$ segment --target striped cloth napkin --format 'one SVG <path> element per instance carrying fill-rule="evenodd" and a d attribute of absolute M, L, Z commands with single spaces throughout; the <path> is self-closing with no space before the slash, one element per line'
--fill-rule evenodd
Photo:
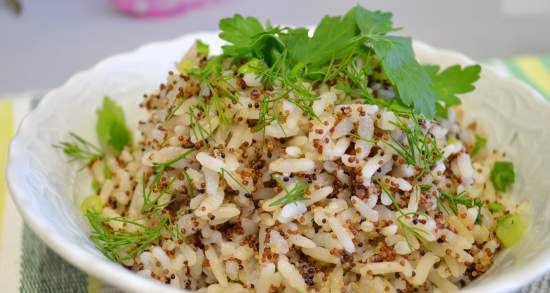
<path fill-rule="evenodd" d="M 23 222 L 8 194 L 5 177 L 8 144 L 18 124 L 25 115 L 38 104 L 40 96 L 36 95 L 10 96 L 0 100 L 0 292 L 12 292 L 35 293 L 39 292 L 58 293 L 76 293 L 80 292 L 91 293 L 114 293 L 119 291 L 99 281 L 74 267 L 62 259 L 43 244 Z M 535 57 L 527 56 L 504 61 L 496 61 L 492 62 L 494 66 L 511 75 L 528 82 L 550 100 L 550 56 L 544 57 Z M 541 279 L 518 292 L 525 293 L 550 293 L 550 273 Z"/>

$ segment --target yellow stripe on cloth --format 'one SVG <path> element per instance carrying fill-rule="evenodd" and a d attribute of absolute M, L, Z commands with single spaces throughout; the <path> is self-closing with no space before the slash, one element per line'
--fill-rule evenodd
<path fill-rule="evenodd" d="M 87 292 L 90 293 L 99 293 L 102 291 L 101 288 L 101 284 L 98 280 L 93 277 L 89 275 L 88 274 L 87 281 Z"/>
<path fill-rule="evenodd" d="M 12 101 L 5 99 L 0 99 L 0 241 L 2 238 L 2 232 L 4 216 L 5 206 L 6 208 L 7 194 L 6 173 L 8 150 L 8 146 L 14 131 L 13 110 L 13 105 Z"/>
<path fill-rule="evenodd" d="M 540 58 L 536 57 L 527 56 L 523 57 L 515 58 L 513 61 L 526 79 L 527 79 L 537 87 L 541 91 L 543 95 L 548 96 L 550 95 L 550 71 L 543 63 Z"/>

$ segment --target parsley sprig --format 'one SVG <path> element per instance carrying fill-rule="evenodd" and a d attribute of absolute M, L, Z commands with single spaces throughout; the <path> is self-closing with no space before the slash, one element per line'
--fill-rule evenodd
<path fill-rule="evenodd" d="M 437 114 L 445 118 L 447 108 L 461 103 L 455 95 L 465 93 L 474 89 L 473 84 L 479 77 L 480 67 L 476 65 L 464 67 L 455 65 L 441 71 L 438 66 L 422 66 L 415 58 L 410 38 L 389 34 L 397 30 L 393 25 L 391 12 L 370 11 L 360 6 L 355 6 L 343 16 L 325 16 L 310 37 L 306 28 L 273 27 L 269 22 L 264 25 L 256 18 L 237 15 L 220 21 L 220 37 L 229 43 L 223 47 L 225 57 L 241 60 L 259 59 L 268 69 L 257 72 L 266 84 L 272 84 L 274 80 L 286 82 L 286 87 L 294 91 L 304 81 L 315 83 L 323 83 L 339 76 L 346 70 L 353 59 L 368 56 L 376 56 L 383 70 L 385 77 L 397 91 L 399 103 L 390 103 L 397 109 L 408 108 L 428 118 L 432 118 Z M 355 85 L 366 76 L 350 76 L 348 71 L 348 76 Z M 304 110 L 310 107 L 311 101 L 307 101 L 299 107 Z M 372 96 L 362 89 L 362 94 L 370 100 Z"/>

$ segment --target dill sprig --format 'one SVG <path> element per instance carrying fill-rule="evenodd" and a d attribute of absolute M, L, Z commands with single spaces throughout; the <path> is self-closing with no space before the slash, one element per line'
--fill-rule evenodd
<path fill-rule="evenodd" d="M 104 217 L 97 211 L 90 209 L 85 214 L 92 229 L 90 238 L 101 252 L 110 259 L 117 262 L 123 262 L 131 259 L 148 249 L 153 245 L 158 244 L 162 238 L 164 232 L 168 233 L 169 236 L 183 240 L 184 238 L 183 234 L 174 224 L 171 218 L 166 215 L 161 216 L 157 224 L 151 227 L 125 217 Z M 111 221 L 119 222 L 136 227 L 137 231 L 132 232 L 125 230 L 113 230 L 107 223 Z"/>
<path fill-rule="evenodd" d="M 438 197 L 437 206 L 439 210 L 443 210 L 448 213 L 452 212 L 456 214 L 458 213 L 458 204 L 463 205 L 469 208 L 475 207 L 480 208 L 483 206 L 483 202 L 478 198 L 471 198 L 467 196 L 466 192 L 462 192 L 457 195 L 453 195 L 443 192 L 441 192 Z"/>
<path fill-rule="evenodd" d="M 158 206 L 156 200 L 163 195 L 167 193 L 176 177 L 174 177 L 168 181 L 167 185 L 161 188 L 161 184 L 161 180 L 164 175 L 166 170 L 172 167 L 172 165 L 187 157 L 187 156 L 196 151 L 193 149 L 191 149 L 166 162 L 158 163 L 154 163 L 152 167 L 153 171 L 153 177 L 150 184 L 147 184 L 147 180 L 145 174 L 143 177 L 142 184 L 142 188 L 144 203 L 142 211 L 147 212 L 151 212 L 163 208 Z M 151 195 L 157 188 L 159 195 L 155 200 L 151 200 Z M 162 189 L 158 190 L 160 188 Z"/>
<path fill-rule="evenodd" d="M 87 166 L 92 162 L 99 159 L 103 158 L 105 155 L 103 151 L 98 147 L 92 144 L 73 132 L 68 133 L 72 139 L 72 141 L 63 141 L 58 144 L 52 147 L 60 149 L 70 158 L 69 161 L 72 162 L 79 161 L 83 163 L 83 168 Z"/>
<path fill-rule="evenodd" d="M 392 149 L 408 164 L 419 168 L 420 172 L 417 176 L 417 178 L 421 178 L 424 174 L 429 173 L 431 168 L 436 162 L 442 158 L 443 152 L 439 147 L 436 140 L 428 133 L 424 133 L 420 125 L 419 120 L 415 114 L 411 112 L 410 117 L 413 124 L 411 128 L 404 120 L 398 119 L 400 121 L 393 123 L 401 129 L 405 138 L 405 143 L 392 138 L 392 143 L 385 143 Z"/>
<path fill-rule="evenodd" d="M 279 184 L 286 194 L 282 197 L 276 200 L 270 204 L 270 207 L 281 205 L 284 205 L 297 202 L 302 201 L 309 199 L 305 195 L 309 185 L 305 182 L 300 180 L 297 181 L 292 189 L 287 189 L 284 183 L 277 178 L 276 177 L 275 181 Z"/>
<path fill-rule="evenodd" d="M 174 117 L 176 112 L 179 110 L 185 101 L 183 98 L 181 99 L 169 107 L 167 114 L 165 118 L 165 121 L 168 121 Z M 176 100 L 178 99 L 177 97 Z"/>
<path fill-rule="evenodd" d="M 98 211 L 88 210 L 86 216 L 91 227 L 92 231 L 90 238 L 101 252 L 110 259 L 119 262 L 132 259 L 137 255 L 156 243 L 158 243 L 161 238 L 162 227 L 160 225 L 156 227 L 151 228 L 135 221 L 132 221 L 122 217 L 110 218 L 103 217 Z M 135 226 L 140 229 L 135 232 L 131 232 L 123 230 L 114 230 L 107 225 L 108 221 L 116 221 Z"/>
<path fill-rule="evenodd" d="M 410 238 L 416 239 L 424 245 L 429 242 L 426 237 L 430 234 L 422 228 L 418 227 L 413 223 L 409 223 L 405 220 L 407 216 L 411 216 L 415 217 L 419 215 L 418 213 L 410 212 L 411 213 L 400 214 L 396 219 L 398 225 L 409 247 L 411 250 L 413 246 L 411 242 Z"/>
<path fill-rule="evenodd" d="M 264 96 L 260 102 L 261 106 L 260 109 L 259 120 L 256 127 L 256 131 L 261 130 L 275 121 L 280 124 L 280 116 L 275 106 L 280 100 L 285 99 L 299 108 L 305 115 L 318 120 L 318 118 L 312 107 L 313 102 L 319 98 L 304 86 L 304 82 L 302 68 L 298 65 L 293 68 L 288 68 L 287 54 L 285 50 L 274 63 L 272 66 L 267 68 L 259 67 L 256 73 L 260 78 L 265 86 L 269 88 L 277 85 L 279 93 L 274 99 L 268 95 Z"/>
<path fill-rule="evenodd" d="M 220 170 L 221 177 L 223 180 L 227 180 L 225 176 L 226 176 L 233 180 L 240 188 L 246 192 L 246 193 L 251 194 L 251 192 L 244 186 L 242 182 L 237 179 L 232 173 L 224 168 L 221 168 L 221 172 Z"/>
<path fill-rule="evenodd" d="M 190 126 L 192 133 L 192 134 L 195 138 L 196 141 L 200 141 L 205 140 L 210 136 L 211 132 L 206 129 L 200 122 L 200 120 L 198 116 L 193 109 L 191 106 L 188 110 L 188 114 L 190 118 Z M 209 125 L 210 124 L 210 120 L 208 120 Z"/>
<path fill-rule="evenodd" d="M 413 223 L 411 224 L 406 222 L 407 217 L 412 216 L 416 217 L 420 215 L 420 212 L 405 212 L 399 205 L 397 201 L 393 195 L 384 183 L 380 179 L 376 180 L 379 185 L 384 193 L 391 199 L 392 205 L 400 215 L 396 217 L 396 222 L 404 237 L 408 245 L 412 250 L 413 246 L 411 242 L 411 238 L 415 238 L 423 244 L 428 243 L 426 236 L 430 234 L 425 230 L 420 227 L 418 227 Z"/>
<path fill-rule="evenodd" d="M 192 185 L 192 181 L 189 175 L 185 169 L 181 171 L 183 172 L 182 173 L 186 182 L 187 187 L 187 191 L 191 199 L 192 198 L 195 196 L 195 191 Z"/>

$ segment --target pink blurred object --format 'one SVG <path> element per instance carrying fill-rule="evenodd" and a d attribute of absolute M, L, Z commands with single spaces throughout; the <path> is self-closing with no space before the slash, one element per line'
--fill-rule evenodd
<path fill-rule="evenodd" d="M 186 11 L 191 10 L 210 2 L 215 2 L 212 0 L 111 0 L 112 4 L 120 11 L 126 14 L 143 17 L 162 17 L 169 16 L 185 12 Z"/>

